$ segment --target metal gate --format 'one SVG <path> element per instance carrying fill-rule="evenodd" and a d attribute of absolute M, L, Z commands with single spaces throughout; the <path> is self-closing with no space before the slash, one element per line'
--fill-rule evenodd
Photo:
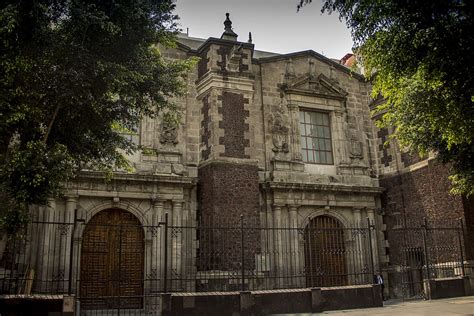
<path fill-rule="evenodd" d="M 388 236 L 390 243 L 391 270 L 389 274 L 391 277 L 391 296 L 400 297 L 404 299 L 422 299 L 426 298 L 424 283 L 427 280 L 460 276 L 464 276 L 463 233 L 461 222 L 455 224 L 442 226 L 429 223 L 425 218 L 422 222 L 410 221 L 405 221 L 402 226 L 392 229 L 388 231 Z"/>

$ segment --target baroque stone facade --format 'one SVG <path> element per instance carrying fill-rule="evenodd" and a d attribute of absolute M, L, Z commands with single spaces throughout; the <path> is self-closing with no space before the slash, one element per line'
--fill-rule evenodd
<path fill-rule="evenodd" d="M 102 174 L 85 170 L 78 179 L 68 184 L 65 198 L 52 201 L 48 209 L 43 207 L 35 214 L 43 220 L 72 222 L 76 209 L 78 218 L 86 223 L 99 212 L 110 209 L 120 209 L 134 214 L 143 226 L 156 226 L 165 220 L 164 214 L 168 214 L 169 222 L 191 226 L 223 219 L 234 225 L 239 225 L 240 216 L 260 227 L 305 229 L 313 218 L 320 216 L 333 217 L 343 228 L 369 220 L 379 228 L 371 241 L 376 270 L 389 266 L 388 243 L 382 232 L 400 212 L 400 203 L 416 205 L 440 217 L 438 201 L 455 216 L 461 215 L 463 202 L 455 197 L 432 201 L 448 188 L 446 183 L 434 190 L 413 190 L 419 184 L 432 183 L 441 173 L 432 168 L 442 168 L 428 163 L 427 167 L 410 173 L 410 184 L 401 171 L 420 163 L 403 154 L 391 140 L 390 146 L 383 146 L 391 132 L 376 128 L 371 113 L 370 83 L 361 76 L 331 59 L 312 51 L 279 54 L 255 50 L 254 43 L 238 41 L 227 18 L 225 31 L 221 38 L 197 39 L 180 34 L 177 48 L 164 49 L 163 55 L 170 59 L 183 59 L 197 55 L 200 59 L 195 69 L 186 78 L 187 94 L 174 100 L 183 113 L 181 124 L 173 126 L 156 118 L 144 118 L 139 129 L 139 143 L 147 149 L 130 156 L 135 168 L 135 173 L 117 172 L 111 182 L 104 182 Z M 146 275 L 163 274 L 162 262 L 147 254 L 159 246 L 155 231 L 148 229 L 145 233 L 145 256 L 148 261 Z M 300 274 L 305 264 L 298 258 L 292 263 L 276 260 L 267 269 L 277 271 L 290 268 Z M 194 236 L 183 243 L 173 243 L 175 253 L 206 246 L 197 244 Z M 250 252 L 256 255 L 262 247 L 259 234 L 251 236 Z M 76 230 L 73 244 L 74 256 L 80 257 L 82 232 Z M 228 270 L 235 258 L 231 256 L 222 261 L 215 269 Z M 286 246 L 278 234 L 270 241 L 274 247 L 281 250 Z M 194 266 L 191 260 L 176 266 Z M 246 267 L 256 264 L 251 258 Z M 403 212 L 412 212 L 405 204 Z M 157 284 L 145 284 L 151 288 Z M 179 269 L 172 272 L 179 275 Z"/>

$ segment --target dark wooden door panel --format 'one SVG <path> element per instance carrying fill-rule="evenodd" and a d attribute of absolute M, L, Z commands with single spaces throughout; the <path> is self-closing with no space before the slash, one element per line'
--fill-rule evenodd
<path fill-rule="evenodd" d="M 343 227 L 338 220 L 328 216 L 319 216 L 310 220 L 308 225 L 305 230 L 305 262 L 308 286 L 317 287 L 342 286 L 347 284 L 347 275 L 345 254 L 344 235 Z"/>
<path fill-rule="evenodd" d="M 144 234 L 140 223 L 134 215 L 126 211 L 115 209 L 109 209 L 96 214 L 85 227 L 82 243 L 81 268 L 81 283 L 80 292 L 82 309 L 102 309 L 119 307 L 124 308 L 142 308 L 143 298 L 144 250 Z"/>

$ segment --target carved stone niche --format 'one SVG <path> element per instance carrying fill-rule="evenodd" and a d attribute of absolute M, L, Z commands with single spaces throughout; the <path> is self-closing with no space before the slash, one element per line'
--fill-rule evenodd
<path fill-rule="evenodd" d="M 274 117 L 273 121 L 272 132 L 272 136 L 273 146 L 272 150 L 275 154 L 275 156 L 279 156 L 279 153 L 283 153 L 285 154 L 289 152 L 289 128 L 283 125 L 283 120 L 281 114 L 277 113 Z"/>
<path fill-rule="evenodd" d="M 363 151 L 363 144 L 359 137 L 358 136 L 357 131 L 353 130 L 349 130 L 349 154 L 352 163 L 360 163 L 363 159 L 364 158 Z"/>

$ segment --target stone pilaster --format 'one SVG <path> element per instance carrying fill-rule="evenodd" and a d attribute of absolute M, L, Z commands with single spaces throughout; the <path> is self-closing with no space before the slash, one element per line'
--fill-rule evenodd
<path fill-rule="evenodd" d="M 371 240 L 373 256 L 374 264 L 376 270 L 380 269 L 379 268 L 378 259 L 378 246 L 377 241 L 376 230 L 372 230 L 371 233 Z M 371 224 L 373 225 L 377 224 L 375 222 L 375 213 L 374 209 L 370 208 L 369 208 L 365 211 L 367 211 L 367 216 L 370 221 Z"/>
<path fill-rule="evenodd" d="M 303 275 L 302 270 L 300 259 L 300 253 L 298 245 L 299 234 L 298 233 L 298 216 L 297 212 L 298 210 L 298 205 L 288 205 L 289 212 L 290 244 L 290 258 L 291 262 L 290 263 L 292 268 L 291 271 L 292 275 L 290 279 L 291 284 L 296 286 L 305 280 L 298 280 L 297 276 Z"/>
<path fill-rule="evenodd" d="M 282 228 L 282 205 L 274 205 L 273 207 L 274 233 L 275 247 L 276 251 L 274 259 L 275 265 L 275 269 L 278 276 L 282 276 L 283 271 L 284 267 L 283 259 Z M 276 284 L 278 287 L 281 283 L 281 280 L 278 279 Z"/>
<path fill-rule="evenodd" d="M 299 108 L 297 104 L 289 104 L 288 106 L 290 121 L 290 144 L 291 160 L 295 161 L 301 161 L 301 153 L 300 149 L 301 147 L 300 143 L 299 122 Z"/>
<path fill-rule="evenodd" d="M 72 243 L 72 239 L 74 238 L 73 233 L 75 223 L 74 222 L 75 211 L 77 206 L 77 196 L 66 196 L 66 206 L 64 214 L 65 225 L 66 231 L 66 237 L 68 237 L 64 239 L 64 247 L 61 247 L 62 251 L 60 255 L 61 258 L 64 258 L 64 271 L 65 283 L 64 281 L 65 287 L 69 282 L 73 282 L 71 287 L 74 287 L 74 280 L 69 280 L 69 274 L 71 266 L 71 260 L 74 259 L 70 256 Z"/>
<path fill-rule="evenodd" d="M 164 222 L 164 200 L 153 200 L 152 221 L 152 225 L 149 230 L 151 242 L 146 245 L 152 249 L 148 249 L 149 257 L 149 263 L 148 265 L 149 269 L 148 274 L 152 280 L 151 285 L 151 290 L 155 291 L 162 288 L 158 281 L 158 276 L 162 275 L 161 280 L 164 276 L 164 271 L 160 271 L 160 264 L 162 260 L 161 256 L 162 254 L 160 250 L 164 248 L 167 245 L 164 245 L 164 231 L 163 226 L 158 226 L 160 222 Z M 162 245 L 159 245 L 161 241 Z"/>

